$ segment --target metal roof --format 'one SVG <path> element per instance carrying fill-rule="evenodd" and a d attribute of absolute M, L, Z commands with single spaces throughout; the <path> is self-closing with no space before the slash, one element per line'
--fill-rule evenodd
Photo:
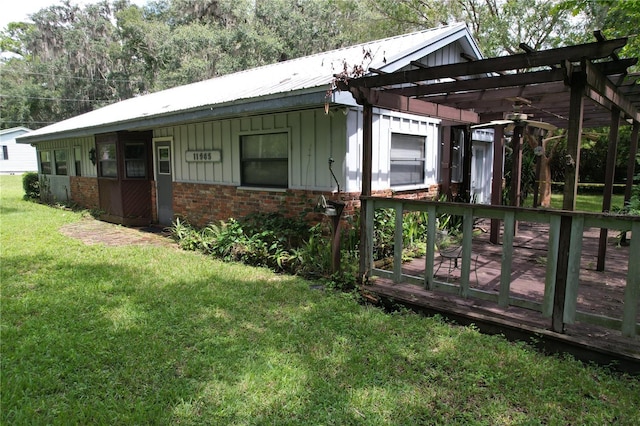
<path fill-rule="evenodd" d="M 481 55 L 465 24 L 461 23 L 397 36 L 251 69 L 157 92 L 121 101 L 104 107 L 36 130 L 20 138 L 20 142 L 31 143 L 60 138 L 94 134 L 100 132 L 166 125 L 186 120 L 189 113 L 191 118 L 205 119 L 218 116 L 225 106 L 236 106 L 258 101 L 273 100 L 313 93 L 325 93 L 334 74 L 341 72 L 345 63 L 350 67 L 361 64 L 386 72 L 393 72 L 449 43 L 460 40 L 467 52 L 477 57 Z M 364 50 L 370 52 L 371 59 L 364 60 Z"/>

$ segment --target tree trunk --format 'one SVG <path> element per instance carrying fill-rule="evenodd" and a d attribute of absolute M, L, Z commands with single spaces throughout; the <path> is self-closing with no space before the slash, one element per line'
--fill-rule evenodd
<path fill-rule="evenodd" d="M 538 190 L 538 194 L 539 206 L 547 208 L 551 206 L 551 174 L 550 159 L 545 155 L 541 155 L 538 159 L 540 162 L 540 172 Z"/>

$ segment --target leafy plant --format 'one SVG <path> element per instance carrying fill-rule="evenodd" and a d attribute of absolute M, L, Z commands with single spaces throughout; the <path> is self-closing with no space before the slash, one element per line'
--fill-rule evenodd
<path fill-rule="evenodd" d="M 36 200 L 40 198 L 40 189 L 38 173 L 34 172 L 28 172 L 23 174 L 22 179 L 23 188 L 25 192 L 25 199 Z"/>

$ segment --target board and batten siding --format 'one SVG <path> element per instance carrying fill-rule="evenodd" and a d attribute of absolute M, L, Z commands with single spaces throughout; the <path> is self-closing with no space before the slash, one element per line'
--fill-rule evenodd
<path fill-rule="evenodd" d="M 341 191 L 344 187 L 344 179 L 339 179 L 345 174 L 346 116 L 341 110 L 333 110 L 326 115 L 323 108 L 286 112 L 187 124 L 183 125 L 159 128 L 154 130 L 153 137 L 172 137 L 173 143 L 174 181 L 186 183 L 201 183 L 241 186 L 240 153 L 240 139 L 242 135 L 285 132 L 289 135 L 289 188 L 308 190 L 333 190 L 336 186 L 329 170 L 329 157 L 334 159 L 333 170 L 340 181 Z M 219 150 L 221 154 L 221 162 L 186 162 L 185 152 L 197 150 Z"/>
<path fill-rule="evenodd" d="M 96 168 L 89 159 L 89 150 L 95 146 L 93 135 L 84 137 L 63 139 L 52 141 L 41 142 L 37 145 L 38 159 L 38 169 L 40 173 L 40 152 L 45 151 L 50 151 L 52 166 L 52 174 L 45 175 L 49 186 L 49 194 L 44 196 L 51 197 L 56 201 L 67 203 L 71 201 L 72 196 L 71 191 L 70 176 L 76 176 L 76 167 L 75 148 L 78 147 L 80 152 L 79 156 L 80 164 L 80 175 L 88 177 L 97 177 L 97 172 Z M 67 151 L 67 175 L 55 175 L 55 162 L 54 151 L 63 150 Z"/>
<path fill-rule="evenodd" d="M 53 151 L 62 149 L 67 150 L 68 165 L 67 166 L 69 175 L 76 175 L 75 163 L 77 159 L 75 157 L 75 147 L 79 148 L 81 170 L 79 175 L 87 177 L 97 177 L 97 168 L 89 159 L 89 150 L 95 147 L 94 136 L 86 136 L 86 137 L 62 139 L 50 141 L 41 142 L 37 144 L 38 156 L 38 168 L 40 163 L 39 151 L 51 151 L 52 158 L 53 163 Z M 55 172 L 55 167 L 51 167 L 54 174 Z"/>
<path fill-rule="evenodd" d="M 373 141 L 372 162 L 372 190 L 385 190 L 390 188 L 390 163 L 391 137 L 393 133 L 421 136 L 426 137 L 425 158 L 425 181 L 423 186 L 427 188 L 438 183 L 439 129 L 440 120 L 429 118 L 387 111 L 374 108 L 372 132 Z M 363 139 L 362 124 L 362 112 L 358 114 L 350 114 L 348 122 L 348 135 L 347 160 L 349 165 L 348 182 L 346 188 L 347 193 L 360 191 L 362 154 Z"/>

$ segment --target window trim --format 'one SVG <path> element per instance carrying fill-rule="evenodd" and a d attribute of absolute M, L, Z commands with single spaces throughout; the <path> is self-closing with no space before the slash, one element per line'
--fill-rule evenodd
<path fill-rule="evenodd" d="M 406 132 L 399 130 L 391 130 L 389 138 L 389 187 L 396 190 L 421 188 L 426 186 L 427 169 L 427 152 L 428 136 L 427 134 Z M 412 159 L 422 163 L 421 175 L 422 179 L 421 182 L 416 182 L 397 184 L 392 184 L 392 163 L 394 159 L 392 155 L 393 136 L 396 135 L 408 137 L 421 138 L 423 142 L 422 147 L 422 158 L 414 158 Z M 402 161 L 403 159 L 398 158 L 397 161 Z"/>
<path fill-rule="evenodd" d="M 143 141 L 125 141 L 122 146 L 123 152 L 124 179 L 139 180 L 143 180 L 147 179 L 148 174 L 147 159 L 147 144 Z M 138 145 L 142 146 L 142 154 L 141 158 L 135 158 L 127 157 L 127 146 Z M 137 175 L 129 176 L 129 162 L 136 162 L 141 163 L 142 167 L 143 173 L 142 175 Z"/>
<path fill-rule="evenodd" d="M 254 189 L 259 188 L 279 190 L 285 190 L 290 187 L 291 177 L 291 129 L 274 129 L 272 130 L 266 130 L 239 133 L 238 137 L 239 159 L 240 181 L 240 187 L 245 188 L 250 188 Z M 245 163 L 250 161 L 253 162 L 257 161 L 265 163 L 283 161 L 284 157 L 270 158 L 263 160 L 257 158 L 247 159 L 245 160 L 243 156 L 243 138 L 250 136 L 277 135 L 278 133 L 286 136 L 286 150 L 287 154 L 286 159 L 287 179 L 286 184 L 282 185 L 264 184 L 257 184 L 247 183 L 244 177 Z"/>
<path fill-rule="evenodd" d="M 53 170 L 52 165 L 51 156 L 52 158 L 52 150 L 41 150 L 40 152 L 39 150 L 38 161 L 38 165 L 40 169 L 40 173 L 44 175 L 52 175 Z M 46 153 L 47 161 L 43 163 L 42 155 Z M 48 173 L 46 172 L 44 167 L 43 166 L 44 163 L 48 164 Z"/>
<path fill-rule="evenodd" d="M 69 150 L 65 148 L 63 149 L 53 149 L 53 170 L 56 176 L 69 176 Z M 65 159 L 64 161 L 58 161 L 57 153 L 64 153 Z M 64 163 L 64 167 L 65 171 L 64 173 L 60 173 L 59 164 Z"/>
<path fill-rule="evenodd" d="M 117 141 L 102 141 L 96 143 L 97 157 L 97 177 L 101 179 L 118 179 L 119 175 L 118 164 L 118 145 Z M 106 145 L 113 145 L 115 148 L 114 155 L 114 159 L 110 158 L 105 160 L 101 159 L 102 151 L 102 147 Z M 115 163 L 115 176 L 110 176 L 104 175 L 103 162 L 108 162 Z"/>
<path fill-rule="evenodd" d="M 83 175 L 82 174 L 82 146 L 78 145 L 74 145 L 73 148 L 73 156 L 74 172 L 74 176 L 78 177 Z"/>

